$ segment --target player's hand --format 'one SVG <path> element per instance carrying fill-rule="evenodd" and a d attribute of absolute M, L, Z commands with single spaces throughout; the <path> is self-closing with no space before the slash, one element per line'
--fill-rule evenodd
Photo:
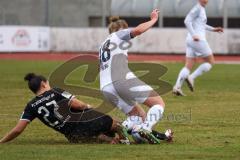
<path fill-rule="evenodd" d="M 157 9 L 156 9 L 152 11 L 151 16 L 151 20 L 156 20 L 157 22 L 159 18 L 159 14 L 161 12 Z"/>
<path fill-rule="evenodd" d="M 224 29 L 221 27 L 217 27 L 216 28 L 215 27 L 213 31 L 215 32 L 222 33 L 224 32 Z"/>
<path fill-rule="evenodd" d="M 200 39 L 198 36 L 193 36 L 193 40 L 197 42 L 201 40 Z"/>

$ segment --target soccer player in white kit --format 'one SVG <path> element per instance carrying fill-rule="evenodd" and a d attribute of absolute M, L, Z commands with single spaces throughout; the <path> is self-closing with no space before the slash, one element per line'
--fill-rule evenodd
<path fill-rule="evenodd" d="M 152 129 L 155 124 L 160 121 L 163 115 L 165 105 L 163 100 L 157 93 L 153 91 L 152 87 L 147 85 L 136 77 L 133 72 L 132 73 L 128 67 L 127 55 L 128 57 L 128 48 L 124 46 L 133 38 L 140 35 L 150 29 L 158 21 L 159 15 L 159 11 L 154 9 L 151 15 L 151 20 L 147 22 L 141 24 L 135 28 L 131 29 L 128 28 L 128 25 L 125 20 L 122 20 L 117 17 L 112 17 L 111 22 L 109 26 L 109 30 L 110 34 L 101 46 L 99 51 L 100 67 L 100 88 L 106 99 L 114 105 L 118 107 L 121 111 L 125 113 L 128 117 L 123 123 L 126 128 L 140 134 L 141 132 L 141 136 L 154 143 L 158 143 L 158 141 L 153 135 Z M 147 114 L 145 112 L 138 104 L 144 104 L 150 108 Z M 165 134 L 168 138 L 172 138 L 172 130 L 167 130 Z M 138 92 L 137 97 L 133 92 Z M 128 93 L 129 89 L 133 91 Z M 132 83 L 131 79 L 134 79 Z"/>
<path fill-rule="evenodd" d="M 184 68 L 180 71 L 176 84 L 173 89 L 173 93 L 178 96 L 185 96 L 181 88 L 184 82 L 185 81 L 186 81 L 189 88 L 193 93 L 194 90 L 194 80 L 198 77 L 202 75 L 202 74 L 211 70 L 212 66 L 214 63 L 214 57 L 211 49 L 206 39 L 206 30 L 208 31 L 222 33 L 224 28 L 220 27 L 215 28 L 208 25 L 207 24 L 207 17 L 205 8 L 208 3 L 208 0 L 199 0 L 198 5 L 197 3 L 194 7 L 186 17 L 184 22 L 186 26 L 189 33 L 188 34 L 186 42 L 186 63 Z M 195 59 L 199 57 L 203 58 L 203 62 L 191 75 L 190 73 L 194 65 L 195 61 Z"/>

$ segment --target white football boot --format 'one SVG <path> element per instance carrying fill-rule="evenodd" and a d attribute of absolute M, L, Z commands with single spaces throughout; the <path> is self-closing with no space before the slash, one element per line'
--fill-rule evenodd
<path fill-rule="evenodd" d="M 170 129 L 169 129 L 167 130 L 166 130 L 165 134 L 167 138 L 168 143 L 169 142 L 172 142 L 173 140 L 173 136 L 174 132 Z"/>
<path fill-rule="evenodd" d="M 177 96 L 186 96 L 181 89 L 182 88 L 177 88 L 176 85 L 173 89 L 173 92 L 172 93 Z"/>

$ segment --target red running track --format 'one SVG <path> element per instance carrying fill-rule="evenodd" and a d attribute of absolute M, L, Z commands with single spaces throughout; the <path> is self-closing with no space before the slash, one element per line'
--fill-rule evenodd
<path fill-rule="evenodd" d="M 0 59 L 3 60 L 22 60 L 41 61 L 65 61 L 77 56 L 87 54 L 96 55 L 97 57 L 97 53 L 72 53 L 66 52 L 64 53 L 0 53 Z M 139 54 L 135 53 L 129 55 L 129 60 L 132 61 L 151 61 L 170 62 L 183 62 L 186 56 L 182 55 L 177 55 L 157 54 Z M 217 62 L 228 63 L 240 63 L 240 55 L 231 56 L 227 55 L 216 55 L 215 58 Z"/>

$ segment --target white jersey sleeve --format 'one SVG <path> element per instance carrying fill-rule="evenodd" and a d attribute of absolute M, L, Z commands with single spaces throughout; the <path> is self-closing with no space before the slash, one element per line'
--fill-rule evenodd
<path fill-rule="evenodd" d="M 214 29 L 214 28 L 208 25 L 207 24 L 207 16 L 205 7 L 198 3 L 198 4 L 193 7 L 193 8 L 186 17 L 184 22 L 189 33 L 188 34 L 188 40 L 192 40 L 193 35 L 194 36 L 197 36 L 202 40 L 206 41 L 206 30 L 211 31 L 215 30 Z"/>
<path fill-rule="evenodd" d="M 117 32 L 116 31 L 116 35 L 118 36 L 118 38 L 124 41 L 128 41 L 132 39 L 131 32 L 131 30 L 129 29 L 123 29 L 125 30 L 121 30 Z"/>
<path fill-rule="evenodd" d="M 184 22 L 188 30 L 191 35 L 192 36 L 196 35 L 196 32 L 193 26 L 193 23 L 198 16 L 199 16 L 201 9 L 197 4 L 189 13 L 186 17 Z"/>

